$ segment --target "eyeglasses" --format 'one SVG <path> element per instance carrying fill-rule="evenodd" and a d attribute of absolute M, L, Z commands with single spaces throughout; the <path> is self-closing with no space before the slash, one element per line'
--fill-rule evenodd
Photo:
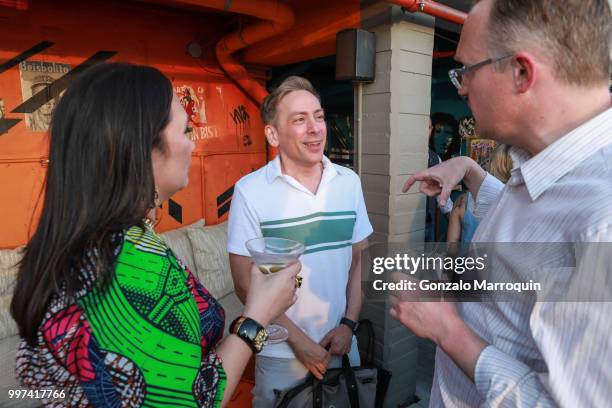
<path fill-rule="evenodd" d="M 490 58 L 472 65 L 464 66 L 460 68 L 452 69 L 448 72 L 449 77 L 454 86 L 459 90 L 462 88 L 463 76 L 467 73 L 489 64 L 495 63 L 506 58 L 513 57 L 514 53 L 506 55 L 496 58 Z"/>

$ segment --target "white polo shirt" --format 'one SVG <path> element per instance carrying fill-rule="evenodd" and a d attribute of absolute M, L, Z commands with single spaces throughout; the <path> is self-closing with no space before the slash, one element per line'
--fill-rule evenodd
<path fill-rule="evenodd" d="M 291 176 L 282 174 L 280 160 L 279 155 L 264 167 L 242 178 L 236 183 L 230 209 L 227 252 L 239 255 L 250 256 L 244 244 L 249 239 L 265 236 L 287 238 L 302 242 L 306 247 L 304 255 L 300 259 L 302 266 L 300 274 L 303 278 L 302 287 L 298 289 L 298 300 L 285 314 L 314 341 L 318 343 L 329 331 L 338 325 L 346 310 L 346 292 L 352 257 L 352 245 L 367 238 L 373 231 L 368 218 L 359 177 L 351 170 L 331 163 L 327 157 L 323 157 L 323 176 L 315 195 Z M 261 355 L 285 358 L 295 358 L 294 353 L 286 342 L 266 345 Z"/>

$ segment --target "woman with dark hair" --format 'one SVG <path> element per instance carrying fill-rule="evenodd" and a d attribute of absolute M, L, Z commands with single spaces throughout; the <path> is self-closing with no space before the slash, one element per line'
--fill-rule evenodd
<path fill-rule="evenodd" d="M 426 221 L 424 242 L 438 242 L 446 240 L 446 232 L 440 228 L 441 214 L 446 215 L 450 213 L 453 204 L 450 198 L 447 201 L 444 206 L 439 207 L 436 197 L 427 197 L 426 204 Z M 448 150 L 446 144 L 441 145 L 435 138 L 439 129 L 435 123 L 434 119 L 439 122 L 444 115 L 449 115 L 445 113 L 435 113 L 429 117 L 428 126 L 429 131 L 428 142 L 429 147 L 428 152 L 428 168 L 440 164 L 442 159 L 435 149 L 443 149 L 440 151 L 445 152 Z"/>
<path fill-rule="evenodd" d="M 21 264 L 11 308 L 23 339 L 17 355 L 16 372 L 22 385 L 34 389 L 62 390 L 64 398 L 43 400 L 47 405 L 76 407 L 203 406 L 222 406 L 229 400 L 252 353 L 261 347 L 261 335 L 255 342 L 252 333 L 262 334 L 263 327 L 293 304 L 295 295 L 294 278 L 300 267 L 299 262 L 274 275 L 262 275 L 254 266 L 251 276 L 251 285 L 240 324 L 241 336 L 230 335 L 221 341 L 224 324 L 224 310 L 155 233 L 149 216 L 159 204 L 187 185 L 193 142 L 186 136 L 188 119 L 172 89 L 170 81 L 155 68 L 125 64 L 100 64 L 85 71 L 68 88 L 55 109 L 50 132 L 50 157 L 42 215 Z"/>
<path fill-rule="evenodd" d="M 459 133 L 459 124 L 453 115 L 442 112 L 436 112 L 431 115 L 431 124 L 432 126 L 429 141 L 429 148 L 435 151 L 440 156 L 442 161 L 445 161 L 459 154 L 461 146 L 461 137 Z"/>

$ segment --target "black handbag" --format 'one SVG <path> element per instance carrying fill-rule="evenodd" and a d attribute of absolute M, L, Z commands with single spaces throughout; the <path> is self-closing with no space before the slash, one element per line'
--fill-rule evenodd
<path fill-rule="evenodd" d="M 383 368 L 375 362 L 375 335 L 371 320 L 365 319 L 359 320 L 359 326 L 356 335 L 358 340 L 358 344 L 365 346 L 365 352 L 360 352 L 361 358 L 361 367 L 372 368 L 376 369 L 377 373 L 377 382 L 375 403 L 374 408 L 383 408 L 384 400 L 388 390 L 392 375 L 392 372 Z"/>
<path fill-rule="evenodd" d="M 370 320 L 360 320 L 357 336 L 366 345 L 361 367 L 351 367 L 347 354 L 342 357 L 342 367 L 328 370 L 322 380 L 318 380 L 310 374 L 303 383 L 289 390 L 278 393 L 275 408 L 382 408 L 391 376 L 391 372 L 375 365 L 374 358 L 374 332 Z"/>

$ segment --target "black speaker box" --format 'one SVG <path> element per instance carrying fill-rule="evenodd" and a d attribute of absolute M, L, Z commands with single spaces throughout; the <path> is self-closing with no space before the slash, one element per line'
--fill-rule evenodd
<path fill-rule="evenodd" d="M 340 31 L 336 36 L 336 80 L 349 80 L 361 82 L 373 81 L 375 77 L 375 34 L 366 30 L 353 28 Z"/>

